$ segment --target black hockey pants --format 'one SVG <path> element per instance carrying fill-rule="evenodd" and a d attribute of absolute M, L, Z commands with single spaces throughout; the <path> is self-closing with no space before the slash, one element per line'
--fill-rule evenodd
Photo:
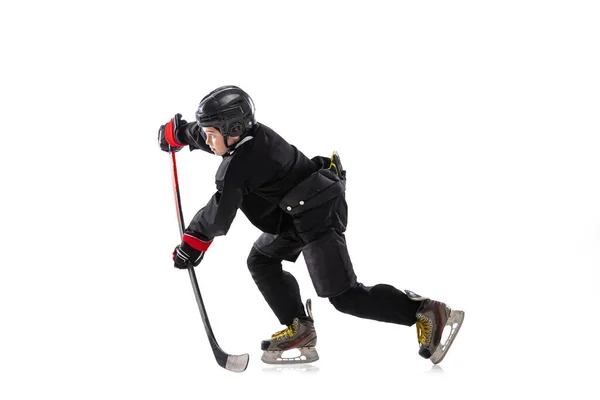
<path fill-rule="evenodd" d="M 310 211 L 294 218 L 294 228 L 279 235 L 262 234 L 253 246 L 247 261 L 249 270 L 257 286 L 282 325 L 290 325 L 294 318 L 306 315 L 303 305 L 298 284 L 293 275 L 282 269 L 282 261 L 295 262 L 302 252 L 317 295 L 328 298 L 335 308 L 344 313 L 363 318 L 411 326 L 417 321 L 415 314 L 420 303 L 409 299 L 404 293 L 389 285 L 381 284 L 369 287 L 357 282 L 346 244 L 344 233 L 347 220 L 347 207 L 344 195 L 341 195 Z"/>
<path fill-rule="evenodd" d="M 367 287 L 360 283 L 355 283 L 349 288 L 334 296 L 328 296 L 331 303 L 335 308 L 341 312 L 363 318 L 411 326 L 416 322 L 416 313 L 420 303 L 409 299 L 404 293 L 389 285 L 383 284 Z M 290 325 L 295 317 L 306 316 L 300 293 L 299 286 L 293 275 L 282 268 L 282 258 L 275 258 L 263 254 L 253 247 L 248 258 L 248 267 L 254 280 L 265 299 L 282 325 Z"/>

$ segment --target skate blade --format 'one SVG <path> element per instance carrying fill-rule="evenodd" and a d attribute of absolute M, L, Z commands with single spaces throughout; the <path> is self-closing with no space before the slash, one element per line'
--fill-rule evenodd
<path fill-rule="evenodd" d="M 310 363 L 318 360 L 319 358 L 317 351 L 314 347 L 305 347 L 296 349 L 300 351 L 300 355 L 296 357 L 283 357 L 282 355 L 285 351 L 264 351 L 263 355 L 261 359 L 264 363 L 271 364 L 293 364 Z"/>
<path fill-rule="evenodd" d="M 450 327 L 451 331 L 449 335 L 444 344 L 440 344 L 433 354 L 430 359 L 433 364 L 437 364 L 441 362 L 444 358 L 452 344 L 456 336 L 462 325 L 464 318 L 464 312 L 457 310 L 452 310 L 444 328 Z"/>

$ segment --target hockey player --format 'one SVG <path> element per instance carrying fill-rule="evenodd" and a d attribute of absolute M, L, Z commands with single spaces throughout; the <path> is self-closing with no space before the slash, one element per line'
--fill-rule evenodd
<path fill-rule="evenodd" d="M 222 86 L 207 95 L 200 101 L 195 122 L 186 122 L 179 113 L 159 129 L 159 144 L 163 151 L 178 151 L 186 145 L 192 150 L 199 149 L 223 157 L 216 174 L 216 192 L 204 207 L 197 212 L 185 230 L 182 241 L 175 249 L 173 256 L 175 267 L 183 269 L 198 265 L 214 238 L 227 233 L 239 208 L 251 223 L 263 232 L 251 247 L 247 262 L 250 273 L 258 288 L 282 325 L 287 327 L 262 342 L 263 361 L 269 364 L 311 362 L 319 359 L 315 347 L 317 339 L 310 301 L 304 309 L 298 284 L 293 275 L 282 269 L 282 261 L 295 262 L 302 252 L 317 295 L 328 299 L 337 310 L 358 317 L 409 326 L 416 325 L 420 355 L 436 364 L 442 361 L 462 323 L 464 312 L 451 309 L 444 303 L 420 296 L 408 290 L 403 292 L 387 284 L 365 286 L 357 280 L 345 241 L 347 210 L 345 197 L 346 173 L 336 152 L 330 158 L 320 157 L 309 158 L 270 128 L 256 121 L 253 101 L 247 93 L 235 86 Z M 284 358 L 282 352 L 299 348 L 300 357 Z M 448 338 L 442 343 L 442 332 L 447 325 L 451 329 Z"/>

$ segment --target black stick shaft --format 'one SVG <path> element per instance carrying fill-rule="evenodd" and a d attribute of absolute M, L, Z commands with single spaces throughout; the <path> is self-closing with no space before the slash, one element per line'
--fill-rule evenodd
<path fill-rule="evenodd" d="M 208 318 L 200 292 L 199 287 L 195 273 L 194 267 L 189 267 L 188 270 L 193 289 L 198 306 L 208 337 L 211 347 L 214 350 L 219 347 L 217 343 Z M 174 189 L 177 215 L 179 226 L 180 236 L 183 237 L 185 226 L 181 203 L 181 197 L 179 187 L 177 165 L 175 152 L 170 152 L 172 168 Z M 226 360 L 216 360 L 221 364 L 226 362 Z"/>
<path fill-rule="evenodd" d="M 213 353 L 218 364 L 224 368 L 234 372 L 243 372 L 247 367 L 249 360 L 249 354 L 233 355 L 227 354 L 221 349 L 216 340 L 209 321 L 200 292 L 199 287 L 195 273 L 194 267 L 189 267 L 188 270 L 193 289 L 200 313 Z M 179 224 L 180 236 L 183 237 L 185 228 L 184 219 L 182 211 L 175 152 L 171 151 L 172 176 L 175 198 L 177 216 Z"/>

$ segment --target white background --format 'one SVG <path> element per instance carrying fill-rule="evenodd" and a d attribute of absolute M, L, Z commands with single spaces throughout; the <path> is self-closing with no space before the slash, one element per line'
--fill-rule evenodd
<path fill-rule="evenodd" d="M 0 398 L 123 399 L 292 398 L 438 397 L 453 398 L 597 398 L 598 268 L 600 264 L 600 73 L 600 14 L 596 1 L 276 2 L 137 2 L 120 0 L 96 2 L 36 1 L 5 2 L 0 6 L 2 154 L 1 158 Z M 467 312 L 463 328 L 440 369 L 418 356 L 415 329 L 341 315 L 324 299 L 317 298 L 302 260 L 284 266 L 298 277 L 303 297 L 313 299 L 321 360 L 308 367 L 276 368 L 260 363 L 260 341 L 281 328 L 251 280 L 244 261 L 258 232 L 240 213 L 227 236 L 216 239 L 196 273 L 218 342 L 229 353 L 251 353 L 248 371 L 238 375 L 219 368 L 212 357 L 186 272 L 173 269 L 170 256 L 179 239 L 167 155 L 156 146 L 156 130 L 178 111 L 191 120 L 201 97 L 224 83 L 239 85 L 255 98 L 257 119 L 274 129 L 310 157 L 338 150 L 348 171 L 349 248 L 359 279 L 366 284 L 386 283 L 444 301 Z M 188 221 L 213 193 L 218 157 L 184 151 L 178 153 L 184 213 Z"/>

